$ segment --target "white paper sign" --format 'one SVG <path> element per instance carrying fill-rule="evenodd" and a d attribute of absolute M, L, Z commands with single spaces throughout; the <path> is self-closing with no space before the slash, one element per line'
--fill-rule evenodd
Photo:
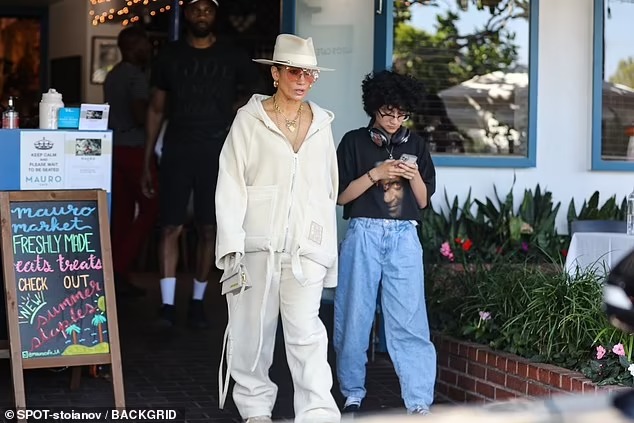
<path fill-rule="evenodd" d="M 20 174 L 20 190 L 90 189 L 102 189 L 111 193 L 112 161 L 112 133 L 108 131 L 21 131 Z"/>
<path fill-rule="evenodd" d="M 110 193 L 112 149 L 112 136 L 110 132 L 68 132 L 66 136 L 66 169 L 65 176 L 66 180 L 65 189 L 103 189 Z"/>
<path fill-rule="evenodd" d="M 65 185 L 65 133 L 52 131 L 22 131 L 20 145 L 20 190 L 36 190 L 63 189 Z"/>
<path fill-rule="evenodd" d="M 93 130 L 104 131 L 108 129 L 109 110 L 110 106 L 107 104 L 81 104 L 80 113 L 79 130 Z"/>

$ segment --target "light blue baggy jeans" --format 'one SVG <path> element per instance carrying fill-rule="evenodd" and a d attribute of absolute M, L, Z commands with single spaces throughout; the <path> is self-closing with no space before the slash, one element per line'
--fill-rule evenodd
<path fill-rule="evenodd" d="M 386 219 L 354 218 L 350 223 L 341 247 L 338 275 L 338 285 L 335 295 L 334 345 L 337 359 L 337 374 L 342 394 L 346 397 L 366 398 L 365 384 L 367 356 L 370 334 L 375 313 L 378 288 L 381 282 L 381 301 L 387 347 L 401 385 L 401 392 L 406 408 L 411 411 L 419 407 L 429 409 L 433 401 L 436 372 L 436 350 L 431 341 L 425 299 L 422 249 L 414 222 Z"/>

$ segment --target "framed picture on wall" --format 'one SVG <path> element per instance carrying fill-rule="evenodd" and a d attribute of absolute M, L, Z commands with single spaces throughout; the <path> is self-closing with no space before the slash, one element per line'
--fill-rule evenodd
<path fill-rule="evenodd" d="M 121 59 L 121 55 L 117 45 L 117 37 L 94 36 L 92 39 L 91 58 L 91 75 L 90 82 L 93 84 L 103 84 L 107 74 Z"/>

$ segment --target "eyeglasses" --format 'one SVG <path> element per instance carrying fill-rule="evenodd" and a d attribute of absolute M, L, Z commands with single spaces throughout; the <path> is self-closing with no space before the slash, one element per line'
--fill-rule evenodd
<path fill-rule="evenodd" d="M 293 67 L 286 66 L 284 67 L 289 75 L 291 80 L 296 81 L 300 79 L 302 75 L 309 83 L 313 83 L 315 81 L 319 78 L 319 71 L 314 69 L 309 69 Z"/>
<path fill-rule="evenodd" d="M 383 112 L 380 110 L 377 111 L 382 118 L 395 119 L 399 121 L 406 121 L 410 118 L 410 114 L 400 114 L 396 115 L 389 113 Z"/>

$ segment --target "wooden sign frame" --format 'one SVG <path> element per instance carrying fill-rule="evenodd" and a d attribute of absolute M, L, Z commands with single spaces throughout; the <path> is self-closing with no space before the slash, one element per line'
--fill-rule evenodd
<path fill-rule="evenodd" d="M 115 404 L 115 408 L 125 408 L 125 401 L 119 340 L 116 300 L 115 296 L 107 200 L 105 190 L 75 190 L 73 191 L 10 191 L 0 192 L 0 212 L 2 255 L 3 262 L 9 342 L 9 357 L 11 361 L 15 408 L 26 408 L 26 396 L 23 375 L 23 369 L 83 366 L 88 365 L 111 364 L 111 370 Z M 12 241 L 12 223 L 10 205 L 14 202 L 45 202 L 47 201 L 95 201 L 97 205 L 102 261 L 103 281 L 108 314 L 109 353 L 79 355 L 60 357 L 35 358 L 23 359 L 21 353 L 22 349 L 18 317 L 18 302 L 15 278 L 14 257 Z M 2 355 L 2 342 L 0 342 L 0 358 Z"/>

